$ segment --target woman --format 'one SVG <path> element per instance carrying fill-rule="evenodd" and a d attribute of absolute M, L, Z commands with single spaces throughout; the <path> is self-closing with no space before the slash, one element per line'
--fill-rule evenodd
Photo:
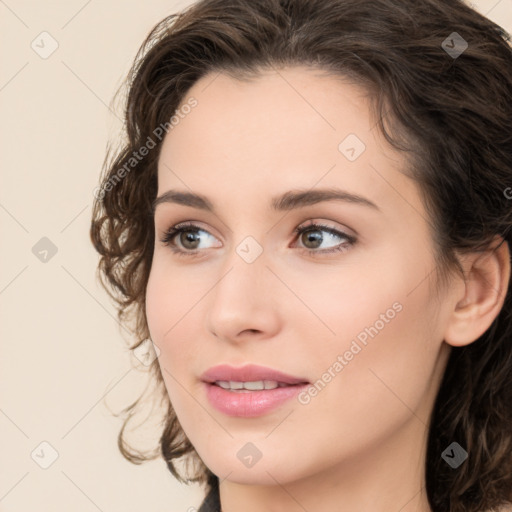
<path fill-rule="evenodd" d="M 458 0 L 204 0 L 158 24 L 141 47 L 128 80 L 125 145 L 106 164 L 93 215 L 90 237 L 101 256 L 100 277 L 119 305 L 120 320 L 134 319 L 135 349 L 150 338 L 158 355 L 150 367 L 165 405 L 165 421 L 159 447 L 171 472 L 181 481 L 206 483 L 208 494 L 200 510 L 233 510 L 460 512 L 507 510 L 512 500 L 512 301 L 509 283 L 512 212 L 512 53 L 505 31 Z M 121 451 L 132 462 L 146 458 L 126 443 L 123 431 L 138 402 L 125 410 L 130 413 L 118 439 Z"/>

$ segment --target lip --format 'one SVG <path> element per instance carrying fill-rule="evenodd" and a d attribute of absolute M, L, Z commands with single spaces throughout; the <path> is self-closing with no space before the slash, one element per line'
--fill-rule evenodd
<path fill-rule="evenodd" d="M 216 381 L 230 381 L 245 382 L 265 380 L 274 381 L 285 384 L 292 385 L 308 383 L 308 379 L 292 376 L 284 373 L 267 367 L 251 364 L 240 367 L 233 367 L 225 364 L 212 367 L 202 374 L 201 380 L 208 383 L 213 383 Z"/>
<path fill-rule="evenodd" d="M 226 365 L 219 365 L 209 369 L 201 376 L 204 386 L 207 399 L 214 408 L 223 413 L 230 416 L 248 418 L 261 416 L 274 410 L 298 394 L 310 384 L 306 379 L 289 375 L 273 369 L 256 365 L 248 365 L 237 368 Z M 262 380 L 275 381 L 279 383 L 288 384 L 288 387 L 280 387 L 271 389 L 243 392 L 230 391 L 215 385 L 215 381 L 234 381 L 241 382 L 260 381 Z"/>

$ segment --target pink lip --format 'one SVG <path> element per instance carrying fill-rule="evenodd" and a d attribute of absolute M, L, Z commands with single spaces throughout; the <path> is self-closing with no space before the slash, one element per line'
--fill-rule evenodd
<path fill-rule="evenodd" d="M 254 365 L 248 365 L 238 368 L 227 365 L 220 365 L 211 368 L 204 373 L 201 378 L 205 385 L 207 398 L 213 407 L 225 414 L 237 417 L 256 417 L 270 412 L 295 396 L 310 383 L 305 379 L 288 375 L 270 368 Z M 273 381 L 290 385 L 286 387 L 279 387 L 274 389 L 245 392 L 239 392 L 226 390 L 214 384 L 215 381 L 230 381 L 245 382 L 262 380 Z"/>
<path fill-rule="evenodd" d="M 202 374 L 201 380 L 211 383 L 217 381 L 232 381 L 245 382 L 265 380 L 274 381 L 291 385 L 303 383 L 308 383 L 307 379 L 292 376 L 267 367 L 250 364 L 238 368 L 227 365 L 220 365 L 212 367 Z"/>

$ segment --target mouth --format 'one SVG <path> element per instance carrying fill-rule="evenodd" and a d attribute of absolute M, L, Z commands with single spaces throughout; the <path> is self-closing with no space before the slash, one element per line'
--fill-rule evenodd
<path fill-rule="evenodd" d="M 222 389 L 254 391 L 309 383 L 307 379 L 290 375 L 280 371 L 267 367 L 250 364 L 242 367 L 234 367 L 227 365 L 220 365 L 212 367 L 202 374 L 201 380 L 207 383 L 217 385 L 223 388 Z"/>
<path fill-rule="evenodd" d="M 202 375 L 201 379 L 205 385 L 207 399 L 214 408 L 227 415 L 246 418 L 264 415 L 277 408 L 296 395 L 310 383 L 307 379 L 286 374 L 270 368 L 254 365 L 247 365 L 238 369 L 227 365 L 219 365 L 211 368 Z"/>
<path fill-rule="evenodd" d="M 300 384 L 289 384 L 282 382 L 267 380 L 262 380 L 258 381 L 250 381 L 246 382 L 236 381 L 217 381 L 210 383 L 228 391 L 243 393 L 266 390 L 270 390 L 283 387 L 289 387 L 298 385 Z"/>

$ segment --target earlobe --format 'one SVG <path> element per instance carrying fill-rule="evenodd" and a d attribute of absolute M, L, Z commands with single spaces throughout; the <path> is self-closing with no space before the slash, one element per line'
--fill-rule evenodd
<path fill-rule="evenodd" d="M 509 286 L 511 267 L 510 253 L 508 243 L 498 236 L 495 241 L 487 251 L 466 255 L 461 262 L 464 270 L 465 279 L 463 296 L 455 297 L 453 309 L 450 316 L 444 339 L 447 343 L 453 346 L 465 346 L 475 341 L 489 328 L 502 309 Z"/>

